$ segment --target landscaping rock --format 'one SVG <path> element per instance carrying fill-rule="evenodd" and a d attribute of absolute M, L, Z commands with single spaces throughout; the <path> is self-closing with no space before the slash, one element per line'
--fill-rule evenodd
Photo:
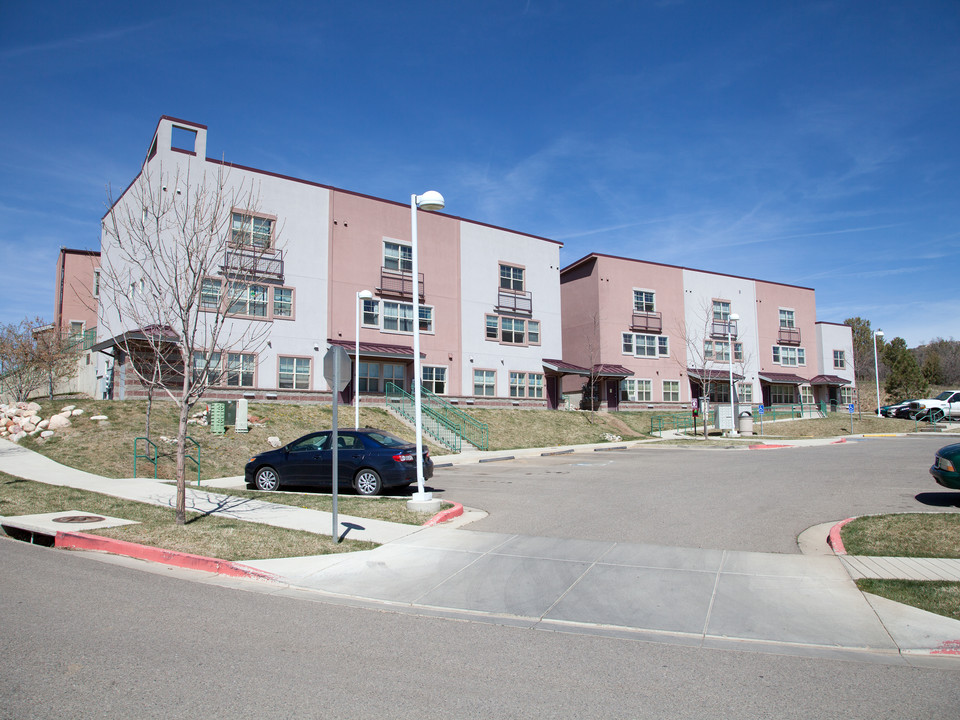
<path fill-rule="evenodd" d="M 108 420 L 108 417 L 104 415 L 96 415 L 90 417 L 90 420 L 95 421 L 103 421 Z"/>
<path fill-rule="evenodd" d="M 79 408 L 71 410 L 71 415 L 74 416 L 78 416 L 83 414 L 84 410 Z"/>
<path fill-rule="evenodd" d="M 40 433 L 41 438 L 45 439 L 50 437 L 54 435 L 54 431 L 49 430 L 45 430 Z"/>
<path fill-rule="evenodd" d="M 61 414 L 57 414 L 50 418 L 49 422 L 47 427 L 51 430 L 55 430 L 71 426 L 71 422 L 68 417 Z"/>

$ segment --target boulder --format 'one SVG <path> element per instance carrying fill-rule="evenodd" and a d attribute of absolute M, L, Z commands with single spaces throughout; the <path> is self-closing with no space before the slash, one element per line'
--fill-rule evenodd
<path fill-rule="evenodd" d="M 104 421 L 108 419 L 108 417 L 104 415 L 96 415 L 90 417 L 90 420 L 97 421 Z"/>
<path fill-rule="evenodd" d="M 29 433 L 33 433 L 37 428 L 36 424 L 35 424 L 28 421 L 21 425 L 21 429 L 25 432 Z"/>
<path fill-rule="evenodd" d="M 41 406 L 35 402 L 28 402 L 26 408 L 26 409 L 32 411 L 33 414 L 37 414 L 41 410 Z"/>
<path fill-rule="evenodd" d="M 54 435 L 54 431 L 50 430 L 45 430 L 40 433 L 41 438 L 45 439 L 50 437 Z"/>
<path fill-rule="evenodd" d="M 55 430 L 71 426 L 71 422 L 68 417 L 61 414 L 51 416 L 47 427 L 51 430 Z"/>
<path fill-rule="evenodd" d="M 84 410 L 79 408 L 71 410 L 71 415 L 74 416 L 78 416 L 83 414 Z"/>
<path fill-rule="evenodd" d="M 70 405 L 66 406 L 61 409 L 60 414 L 64 413 L 68 413 L 72 412 L 75 408 L 77 406 L 73 405 Z"/>
<path fill-rule="evenodd" d="M 49 420 L 45 419 L 41 420 L 37 423 L 37 427 L 41 429 L 46 429 L 49 424 Z"/>

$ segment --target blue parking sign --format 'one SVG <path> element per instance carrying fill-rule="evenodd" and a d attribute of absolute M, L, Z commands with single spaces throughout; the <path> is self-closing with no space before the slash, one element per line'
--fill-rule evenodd
<path fill-rule="evenodd" d="M 759 404 L 758 409 L 758 413 L 761 415 L 765 414 L 764 413 L 764 406 L 763 404 Z"/>
<path fill-rule="evenodd" d="M 855 404 L 851 403 L 849 404 L 848 405 L 848 412 L 852 415 L 854 412 L 854 405 Z"/>

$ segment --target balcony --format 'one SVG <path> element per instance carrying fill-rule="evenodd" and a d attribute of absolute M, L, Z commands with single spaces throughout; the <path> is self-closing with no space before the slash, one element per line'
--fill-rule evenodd
<path fill-rule="evenodd" d="M 662 333 L 662 316 L 660 312 L 634 312 L 632 316 L 631 330 L 640 332 L 653 333 L 658 334 Z"/>
<path fill-rule="evenodd" d="M 801 342 L 801 333 L 799 328 L 784 327 L 780 327 L 778 334 L 778 344 L 783 345 L 799 345 Z"/>
<path fill-rule="evenodd" d="M 413 278 L 411 273 L 406 273 L 381 267 L 380 285 L 377 289 L 378 294 L 408 299 L 412 300 L 413 296 Z M 423 301 L 425 297 L 424 292 L 424 277 L 423 273 L 419 273 L 418 283 L 419 295 L 420 300 Z"/>
<path fill-rule="evenodd" d="M 505 312 L 528 315 L 532 315 L 532 293 L 529 291 L 508 291 L 503 289 L 499 289 L 498 294 L 498 302 L 496 308 L 496 312 Z"/>
<path fill-rule="evenodd" d="M 710 324 L 710 336 L 713 338 L 727 339 L 728 335 L 736 339 L 738 335 L 737 321 L 731 321 L 713 320 Z"/>
<path fill-rule="evenodd" d="M 237 279 L 268 279 L 283 282 L 284 276 L 284 262 L 280 252 L 270 254 L 236 248 L 228 248 L 225 253 L 224 262 L 221 268 L 221 273 L 226 277 Z"/>

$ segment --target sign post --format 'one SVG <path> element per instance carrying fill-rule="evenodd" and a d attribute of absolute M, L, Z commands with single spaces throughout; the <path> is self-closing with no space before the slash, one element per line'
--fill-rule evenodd
<path fill-rule="evenodd" d="M 694 397 L 691 401 L 691 408 L 694 424 L 694 437 L 698 436 L 697 435 L 697 419 L 699 411 L 699 399 Z"/>
<path fill-rule="evenodd" d="M 848 410 L 850 415 L 851 427 L 851 434 L 853 434 L 854 430 L 853 428 L 855 408 L 853 402 L 848 405 Z"/>
<path fill-rule="evenodd" d="M 350 360 L 346 351 L 341 346 L 331 346 L 325 355 L 323 361 L 323 376 L 333 391 L 332 396 L 332 422 L 330 439 L 332 451 L 332 539 L 339 544 L 338 519 L 338 451 L 339 447 L 338 436 L 338 396 L 350 382 Z"/>
<path fill-rule="evenodd" d="M 764 406 L 761 402 L 758 407 L 758 412 L 760 420 L 760 431 L 761 437 L 763 434 L 763 424 Z"/>

